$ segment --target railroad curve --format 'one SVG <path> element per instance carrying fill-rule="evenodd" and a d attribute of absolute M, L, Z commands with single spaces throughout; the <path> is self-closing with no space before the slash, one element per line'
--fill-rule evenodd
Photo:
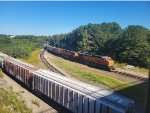
<path fill-rule="evenodd" d="M 49 70 L 54 72 L 57 73 L 61 74 L 61 75 L 65 76 L 65 75 L 53 66 L 44 58 L 44 54 L 45 50 L 42 50 L 40 54 L 40 57 L 42 61 Z"/>

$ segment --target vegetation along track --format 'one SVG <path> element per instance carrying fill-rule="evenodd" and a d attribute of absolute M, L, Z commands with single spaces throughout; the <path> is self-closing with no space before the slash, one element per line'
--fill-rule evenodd
<path fill-rule="evenodd" d="M 60 74 L 64 76 L 65 76 L 65 75 L 53 66 L 44 58 L 44 54 L 45 50 L 42 50 L 40 54 L 40 57 L 42 61 L 46 66 L 49 70 Z"/>

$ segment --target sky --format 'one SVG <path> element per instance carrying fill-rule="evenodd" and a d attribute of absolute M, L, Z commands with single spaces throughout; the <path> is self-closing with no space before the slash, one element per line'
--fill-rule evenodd
<path fill-rule="evenodd" d="M 93 2 L 60 2 L 62 1 L 56 2 L 49 2 L 51 1 L 41 2 L 38 1 L 34 2 L 10 2 L 12 1 L 6 2 L 1 2 L 0 0 L 0 34 L 19 35 L 50 35 L 62 33 L 68 33 L 82 25 L 87 25 L 88 23 L 92 23 L 113 22 L 117 22 L 122 28 L 126 28 L 129 25 L 141 25 L 149 29 L 150 29 L 150 2 L 133 2 L 129 1 L 123 2 L 109 2 L 111 1 L 103 2 L 99 1 Z"/>

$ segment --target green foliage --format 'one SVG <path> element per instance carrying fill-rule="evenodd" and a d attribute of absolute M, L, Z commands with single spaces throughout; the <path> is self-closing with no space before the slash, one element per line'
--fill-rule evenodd
<path fill-rule="evenodd" d="M 34 51 L 30 54 L 30 56 L 25 59 L 20 59 L 23 61 L 37 66 L 38 65 L 40 61 L 39 57 L 38 57 L 40 53 L 40 49 L 38 49 Z"/>
<path fill-rule="evenodd" d="M 42 36 L 15 36 L 14 38 L 10 38 L 12 37 L 5 35 L 7 36 L 0 35 L 0 51 L 11 56 L 15 58 L 25 58 L 29 57 L 32 52 L 38 48 L 42 48 L 47 39 L 46 37 Z"/>
<path fill-rule="evenodd" d="M 89 24 L 85 26 L 81 26 L 78 28 L 72 31 L 71 33 L 51 36 L 49 42 L 50 45 L 67 49 L 78 52 L 95 55 L 106 55 L 110 56 L 114 59 L 119 62 L 124 62 L 133 65 L 144 67 L 149 67 L 150 63 L 150 30 L 138 25 L 136 26 L 133 25 L 129 26 L 125 29 L 121 29 L 121 28 L 118 23 L 113 22 L 111 23 L 93 24 Z"/>
<path fill-rule="evenodd" d="M 120 45 L 118 46 L 118 50 L 116 51 L 120 54 L 118 54 L 118 58 L 122 61 L 127 62 L 134 65 L 146 67 L 149 67 L 150 61 L 150 42 L 146 41 L 150 38 L 150 31 L 147 29 L 141 26 L 128 26 L 130 27 L 126 28 L 124 32 L 122 37 L 120 39 Z"/>

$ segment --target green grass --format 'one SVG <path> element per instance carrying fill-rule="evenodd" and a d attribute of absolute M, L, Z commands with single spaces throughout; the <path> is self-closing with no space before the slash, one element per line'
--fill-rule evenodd
<path fill-rule="evenodd" d="M 62 60 L 58 59 L 53 59 L 52 62 L 56 64 L 58 66 L 64 70 L 72 76 L 79 79 L 80 80 L 87 82 L 91 82 L 90 81 L 97 83 L 100 83 L 108 86 L 112 88 L 116 88 L 121 85 L 121 86 L 125 84 L 127 84 L 127 83 L 120 80 L 118 80 L 104 74 L 99 74 L 101 73 L 90 71 L 92 70 L 87 70 L 86 68 L 80 67 L 75 64 L 71 63 L 73 62 L 67 62 L 69 61 L 66 62 Z"/>
<path fill-rule="evenodd" d="M 17 95 L 19 95 L 15 93 L 10 89 L 7 90 L 0 88 L 0 112 L 3 113 L 32 113 L 32 110 L 30 108 L 29 109 L 25 103 L 25 102 L 20 96 L 19 99 Z"/>
<path fill-rule="evenodd" d="M 135 66 L 133 67 L 135 68 L 129 69 L 137 73 L 141 73 L 147 75 L 148 75 L 149 69 Z M 118 68 L 125 69 L 125 67 L 129 64 L 125 63 L 120 63 L 116 62 L 115 64 L 115 68 Z"/>
<path fill-rule="evenodd" d="M 40 103 L 36 100 L 34 100 L 36 99 L 32 100 L 32 103 L 39 107 L 40 107 Z"/>
<path fill-rule="evenodd" d="M 38 50 L 33 51 L 29 57 L 25 59 L 21 59 L 22 61 L 35 65 L 39 64 L 40 60 L 38 57 L 40 53 L 40 49 L 36 49 Z"/>
<path fill-rule="evenodd" d="M 129 64 L 125 63 L 121 63 L 115 62 L 115 68 L 124 68 Z"/>
<path fill-rule="evenodd" d="M 101 73 L 90 70 L 89 70 L 86 68 L 82 66 L 80 66 L 72 62 L 62 60 L 61 58 L 55 57 L 57 58 L 52 58 L 51 61 L 56 65 L 67 72 L 67 73 L 76 78 L 87 83 L 96 83 L 100 84 L 99 83 L 107 86 L 114 89 L 114 90 L 118 91 L 123 94 L 136 100 L 140 102 L 144 103 L 145 95 L 145 89 L 139 86 L 123 81 L 116 79 L 108 75 L 102 74 Z"/>
<path fill-rule="evenodd" d="M 3 78 L 3 73 L 1 69 L 0 70 L 0 78 Z"/>

